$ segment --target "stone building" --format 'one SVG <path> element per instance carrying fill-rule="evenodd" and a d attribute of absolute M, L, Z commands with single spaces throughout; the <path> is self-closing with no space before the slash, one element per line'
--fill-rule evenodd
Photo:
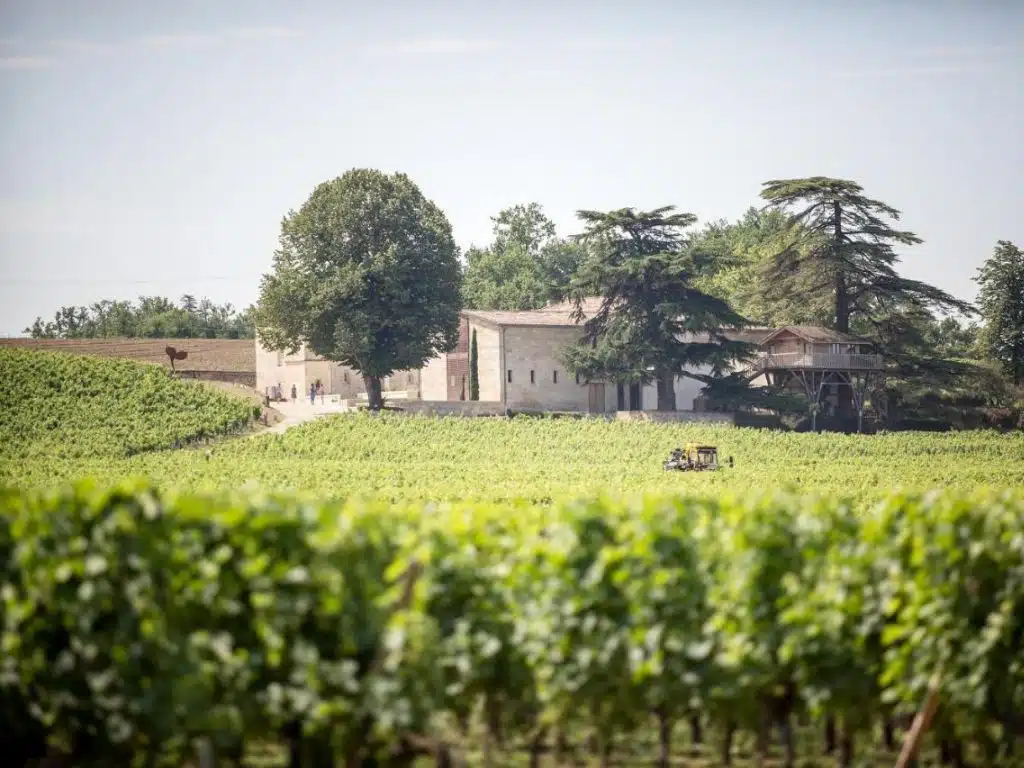
<path fill-rule="evenodd" d="M 321 381 L 327 394 L 344 399 L 356 398 L 366 392 L 362 376 L 350 367 L 324 360 L 314 354 L 304 346 L 295 354 L 263 348 L 257 338 L 256 343 L 256 389 L 263 394 L 276 386 L 280 387 L 284 397 L 288 398 L 294 383 L 300 398 L 308 394 L 310 385 Z M 396 372 L 383 381 L 384 392 L 403 399 L 418 399 L 420 375 L 416 370 Z"/>
<path fill-rule="evenodd" d="M 456 349 L 431 359 L 421 370 L 397 372 L 383 381 L 386 400 L 424 401 L 420 407 L 442 402 L 455 412 L 462 406 L 450 405 L 470 400 L 469 374 L 471 341 L 475 334 L 477 344 L 480 405 L 490 404 L 492 411 L 567 411 L 597 413 L 657 410 L 657 384 L 624 384 L 602 381 L 584 381 L 568 371 L 562 359 L 566 348 L 580 340 L 583 327 L 573 319 L 574 304 L 561 303 L 530 311 L 461 311 L 460 334 Z M 850 402 L 862 413 L 868 375 L 881 373 L 884 364 L 867 340 L 819 327 L 789 326 L 780 329 L 752 328 L 725 333 L 730 338 L 756 344 L 759 349 L 752 359 L 736 368 L 754 385 L 769 384 L 805 394 L 810 402 L 818 401 L 826 413 L 842 410 L 842 403 Z M 286 398 L 293 383 L 301 395 L 308 392 L 310 382 L 321 381 L 330 395 L 350 400 L 366 393 L 362 377 L 352 369 L 320 359 L 304 348 L 294 355 L 263 349 L 256 341 L 256 379 L 259 392 L 279 385 Z M 701 381 L 680 375 L 675 382 L 676 404 L 679 411 L 702 411 Z M 584 318 L 597 311 L 601 299 L 589 299 L 582 304 Z"/>
<path fill-rule="evenodd" d="M 580 338 L 583 328 L 572 319 L 573 304 L 561 303 L 530 311 L 463 311 L 459 345 L 456 351 L 433 358 L 421 371 L 420 395 L 424 401 L 469 399 L 469 352 L 472 335 L 476 334 L 478 353 L 479 401 L 497 403 L 510 410 L 568 411 L 599 413 L 622 411 L 656 410 L 657 385 L 626 385 L 607 382 L 586 382 L 568 371 L 562 359 L 564 350 Z M 693 410 L 702 385 L 694 379 L 679 376 L 675 383 L 677 409 Z M 591 299 L 583 303 L 584 318 L 598 309 L 600 299 Z"/>

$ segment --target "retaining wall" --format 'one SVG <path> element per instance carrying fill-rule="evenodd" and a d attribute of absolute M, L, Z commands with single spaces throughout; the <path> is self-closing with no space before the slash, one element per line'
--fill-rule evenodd
<path fill-rule="evenodd" d="M 616 413 L 617 420 L 630 421 L 673 422 L 704 423 L 717 423 L 734 424 L 735 418 L 733 413 L 687 411 L 620 411 Z"/>

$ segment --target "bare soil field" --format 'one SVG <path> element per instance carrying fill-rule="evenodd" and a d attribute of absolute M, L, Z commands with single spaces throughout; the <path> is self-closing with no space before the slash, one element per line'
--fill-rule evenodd
<path fill-rule="evenodd" d="M 164 351 L 167 346 L 188 352 L 188 357 L 175 363 L 176 370 L 217 371 L 244 373 L 255 373 L 255 342 L 251 339 L 150 339 L 124 338 L 78 339 L 41 339 L 16 338 L 12 339 L 0 339 L 0 347 L 18 347 L 96 356 L 128 359 L 170 367 L 169 360 Z"/>

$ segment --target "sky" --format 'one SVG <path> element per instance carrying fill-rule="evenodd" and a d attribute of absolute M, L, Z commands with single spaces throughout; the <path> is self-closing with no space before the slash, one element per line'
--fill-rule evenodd
<path fill-rule="evenodd" d="M 493 215 L 508 205 L 538 201 L 565 236 L 579 231 L 575 210 L 674 205 L 707 221 L 741 216 L 769 179 L 824 175 L 856 180 L 871 195 L 903 211 L 902 225 L 925 240 L 903 252 L 902 272 L 972 300 L 976 270 L 1000 239 L 1024 242 L 1024 3 L 934 0 L 874 2 L 643 2 L 379 2 L 232 0 L 157 3 L 150 0 L 0 0 L 0 335 L 17 335 L 39 314 L 49 319 L 59 306 L 116 298 L 190 293 L 243 307 L 257 299 L 260 274 L 269 269 L 283 215 L 301 205 L 316 185 L 358 166 L 405 172 L 446 212 L 461 247 L 489 242 Z"/>

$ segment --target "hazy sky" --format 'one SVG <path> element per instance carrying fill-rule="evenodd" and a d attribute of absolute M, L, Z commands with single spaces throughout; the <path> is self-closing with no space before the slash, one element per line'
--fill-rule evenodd
<path fill-rule="evenodd" d="M 705 219 L 734 218 L 757 201 L 761 182 L 780 177 L 827 175 L 856 179 L 868 193 L 904 211 L 903 223 L 926 241 L 905 253 L 903 271 L 970 299 L 976 292 L 970 278 L 998 239 L 1024 239 L 1024 2 L 832 2 L 444 2 L 213 1 L 0 0 L 0 259 L 0 333 L 17 334 L 40 313 L 48 318 L 59 305 L 150 294 L 197 294 L 243 306 L 256 299 L 259 276 L 269 265 L 282 215 L 300 206 L 315 185 L 356 166 L 405 171 L 448 214 L 460 246 L 489 240 L 492 214 L 513 203 L 538 201 L 566 235 L 576 232 L 575 209 L 674 204 Z"/>

